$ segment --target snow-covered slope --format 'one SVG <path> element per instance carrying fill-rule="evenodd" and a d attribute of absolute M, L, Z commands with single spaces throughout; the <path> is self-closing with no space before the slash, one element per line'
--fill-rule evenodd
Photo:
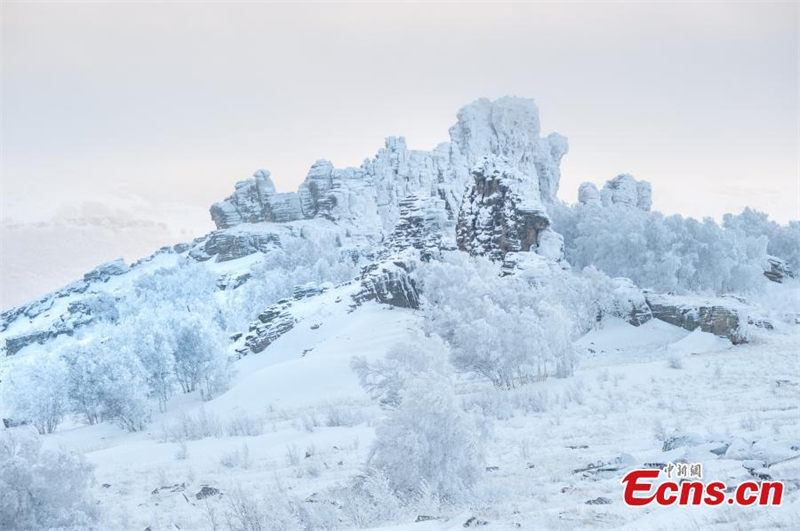
<path fill-rule="evenodd" d="M 408 507 L 374 529 L 461 529 L 471 517 L 488 522 L 490 529 L 634 529 L 663 530 L 702 528 L 772 529 L 798 520 L 798 490 L 792 490 L 779 510 L 632 508 L 622 504 L 619 480 L 627 469 L 649 463 L 685 458 L 704 463 L 706 474 L 733 483 L 752 477 L 743 464 L 753 458 L 771 462 L 798 455 L 800 400 L 800 370 L 787 376 L 786 367 L 795 367 L 799 334 L 774 335 L 764 344 L 737 348 L 711 334 L 692 333 L 656 320 L 637 328 L 621 321 L 613 321 L 576 342 L 587 355 L 574 379 L 551 380 L 512 392 L 513 399 L 474 380 L 464 380 L 459 392 L 467 407 L 481 410 L 492 434 L 487 457 L 488 471 L 472 504 L 440 509 L 434 520 L 417 522 L 424 508 Z M 238 377 L 229 391 L 207 403 L 181 397 L 142 434 L 126 434 L 110 425 L 64 429 L 46 439 L 46 446 L 55 450 L 62 446 L 83 451 L 96 467 L 92 493 L 107 511 L 106 528 L 213 529 L 212 521 L 226 513 L 226 495 L 241 491 L 302 500 L 322 522 L 328 517 L 346 527 L 339 509 L 324 498 L 361 472 L 375 434 L 373 427 L 384 415 L 367 397 L 348 366 L 352 355 L 381 356 L 395 343 L 410 340 L 418 333 L 420 315 L 416 312 L 370 303 L 350 314 L 346 305 L 334 302 L 349 289 L 331 291 L 304 303 L 305 322 L 322 326 L 298 326 L 270 346 L 268 355 L 248 357 L 240 361 Z M 662 451 L 664 440 L 675 432 L 697 434 L 699 440 L 667 452 Z M 209 431 L 205 437 L 186 440 L 181 434 L 189 419 L 203 419 Z M 790 485 L 800 481 L 799 462 L 776 473 Z M 748 441 L 742 454 L 718 455 L 708 450 Z M 224 495 L 197 500 L 204 487 L 219 489 Z M 250 425 L 250 435 L 231 435 L 232 425 Z M 679 352 L 683 368 L 670 369 L 670 357 Z M 605 462 L 603 470 L 591 467 Z"/>

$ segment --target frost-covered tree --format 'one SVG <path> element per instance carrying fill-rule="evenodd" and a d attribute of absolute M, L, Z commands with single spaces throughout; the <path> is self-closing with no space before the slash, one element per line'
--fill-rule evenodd
<path fill-rule="evenodd" d="M 43 354 L 23 360 L 13 366 L 6 376 L 4 384 L 4 406 L 10 409 L 14 418 L 21 421 L 29 421 L 41 434 L 54 432 L 69 410 L 67 387 L 67 367 L 56 353 L 43 353 Z"/>
<path fill-rule="evenodd" d="M 752 237 L 766 236 L 768 240 L 767 252 L 772 255 L 785 260 L 794 272 L 800 272 L 800 221 L 791 221 L 785 225 L 781 225 L 769 219 L 768 214 L 746 207 L 739 215 L 727 214 L 723 217 L 723 228 L 728 229 L 734 229 L 739 230 Z"/>
<path fill-rule="evenodd" d="M 764 221 L 761 229 L 754 229 L 750 223 L 730 216 L 721 227 L 709 217 L 701 221 L 676 215 L 667 217 L 657 212 L 650 212 L 625 204 L 614 203 L 604 205 L 598 201 L 579 204 L 573 207 L 555 205 L 550 209 L 554 229 L 564 235 L 567 260 L 578 269 L 593 266 L 613 277 L 628 277 L 639 286 L 665 292 L 676 291 L 697 291 L 719 293 L 761 291 L 766 283 L 763 272 L 767 266 L 767 250 L 772 238 L 779 242 L 776 229 Z M 780 243 L 781 253 L 788 257 L 793 252 Z M 792 249 L 799 245 L 786 243 L 786 247 Z M 751 213 L 746 218 L 760 218 Z"/>
<path fill-rule="evenodd" d="M 41 450 L 41 441 L 35 430 L 27 427 L 0 430 L 0 529 L 11 531 L 35 529 L 88 529 L 97 516 L 97 510 L 88 498 L 87 488 L 91 480 L 91 467 L 82 457 L 65 453 L 57 454 Z"/>
<path fill-rule="evenodd" d="M 357 375 L 360 383 L 373 400 L 378 400 L 382 406 L 391 409 L 398 407 L 401 401 L 401 392 L 406 382 L 415 378 L 420 373 L 432 372 L 436 374 L 447 375 L 451 370 L 448 364 L 448 349 L 442 340 L 437 336 L 426 338 L 418 338 L 414 341 L 400 343 L 392 347 L 382 359 L 371 362 L 362 357 L 354 357 L 351 362 L 351 367 Z"/>
<path fill-rule="evenodd" d="M 448 378 L 428 371 L 413 380 L 405 381 L 405 387 L 400 392 L 401 403 L 385 422 L 378 427 L 369 465 L 382 471 L 393 489 L 402 498 L 411 499 L 424 490 L 433 489 L 444 501 L 455 501 L 461 499 L 477 482 L 484 467 L 484 434 L 475 418 L 463 411 Z"/>
<path fill-rule="evenodd" d="M 433 492 L 444 500 L 455 501 L 473 487 L 483 469 L 485 432 L 472 416 L 464 411 L 453 389 L 453 367 L 448 361 L 448 348 L 440 338 L 420 334 L 410 341 L 395 345 L 382 360 L 371 362 L 358 358 L 353 359 L 353 367 L 366 391 L 390 410 L 389 417 L 377 428 L 375 441 L 367 465 L 365 484 L 357 498 L 364 502 L 364 495 L 377 503 L 392 505 L 394 496 L 410 501 L 422 493 L 429 494 Z M 388 515 L 362 514 L 363 507 L 355 511 L 357 520 L 381 520 Z M 357 506 L 364 505 L 356 500 L 350 500 Z"/>
<path fill-rule="evenodd" d="M 158 401 L 160 412 L 166 411 L 167 402 L 174 393 L 177 386 L 175 354 L 171 330 L 168 323 L 143 307 L 142 313 L 134 319 L 127 321 L 121 328 L 122 339 L 133 351 L 147 374 L 147 384 L 150 396 Z"/>
<path fill-rule="evenodd" d="M 323 235 L 302 233 L 300 237 L 283 239 L 281 248 L 272 250 L 249 268 L 250 280 L 235 289 L 225 291 L 221 299 L 225 321 L 225 330 L 230 333 L 243 331 L 260 312 L 280 299 L 291 296 L 295 286 L 311 283 L 319 284 L 330 282 L 334 284 L 355 278 L 359 273 L 362 263 L 359 255 L 343 251 L 337 240 Z"/>
<path fill-rule="evenodd" d="M 100 420 L 113 421 L 129 431 L 137 431 L 142 430 L 149 419 L 151 407 L 148 398 L 149 390 L 147 382 L 148 375 L 138 358 L 123 337 L 101 330 L 97 336 L 112 338 L 87 342 L 65 352 L 64 358 L 69 369 L 67 382 L 68 392 L 74 411 L 83 414 L 91 424 Z"/>
<path fill-rule="evenodd" d="M 498 265 L 480 257 L 470 257 L 463 253 L 448 253 L 442 261 L 425 264 L 419 268 L 420 281 L 425 302 L 425 327 L 428 332 L 438 334 L 452 345 L 452 362 L 458 370 L 474 372 L 488 378 L 497 388 L 508 389 L 544 378 L 549 374 L 568 375 L 572 364 L 572 335 L 579 329 L 570 313 L 555 301 L 549 304 L 542 303 L 549 287 L 567 280 L 567 274 L 561 274 L 537 285 L 532 285 L 525 279 L 514 276 L 501 277 Z"/>
<path fill-rule="evenodd" d="M 197 315 L 193 314 L 184 314 L 173 320 L 174 334 L 172 341 L 175 360 L 175 373 L 178 382 L 184 392 L 192 392 L 199 388 L 204 399 L 210 399 L 226 389 L 230 378 L 231 372 L 223 338 L 220 330 Z"/>
<path fill-rule="evenodd" d="M 82 345 L 70 346 L 61 354 L 67 368 L 67 375 L 66 382 L 68 395 L 72 412 L 83 417 L 91 425 L 102 421 L 104 412 L 103 391 L 101 384 L 101 370 L 97 365 L 100 361 L 96 351 L 96 345 Z"/>

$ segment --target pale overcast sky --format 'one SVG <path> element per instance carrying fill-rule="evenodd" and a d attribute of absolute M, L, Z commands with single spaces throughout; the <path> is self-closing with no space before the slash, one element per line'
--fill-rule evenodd
<path fill-rule="evenodd" d="M 564 159 L 560 198 L 573 203 L 579 183 L 589 180 L 599 184 L 623 171 L 653 183 L 655 209 L 698 217 L 755 207 L 782 221 L 800 218 L 798 151 L 798 3 L 761 1 L 745 3 L 387 3 L 91 3 L 2 3 L 2 216 L 16 220 L 49 219 L 64 201 L 88 199 L 180 203 L 197 213 L 198 233 L 211 227 L 206 207 L 230 194 L 235 183 L 262 167 L 271 170 L 279 190 L 294 190 L 316 158 L 330 158 L 337 166 L 358 165 L 382 146 L 385 135 L 405 135 L 411 148 L 428 149 L 445 139 L 459 107 L 477 98 L 513 94 L 537 99 L 544 134 L 556 131 L 570 138 L 570 152 Z"/>

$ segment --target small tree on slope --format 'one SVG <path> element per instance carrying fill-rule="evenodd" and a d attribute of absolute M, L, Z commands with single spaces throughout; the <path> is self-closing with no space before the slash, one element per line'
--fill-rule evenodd
<path fill-rule="evenodd" d="M 69 408 L 66 383 L 67 379 L 67 367 L 57 354 L 50 353 L 31 359 L 27 359 L 14 366 L 8 375 L 4 387 L 4 402 L 17 420 L 28 421 L 42 434 L 54 432 L 67 413 Z"/>
<path fill-rule="evenodd" d="M 369 465 L 383 472 L 394 490 L 401 498 L 408 499 L 419 494 L 421 489 L 433 489 L 443 500 L 452 501 L 459 499 L 475 485 L 483 469 L 484 459 L 483 445 L 484 435 L 475 419 L 463 411 L 448 379 L 436 373 L 426 373 L 414 380 L 406 382 L 406 388 L 400 392 L 401 404 L 382 425 L 377 428 L 377 436 Z"/>

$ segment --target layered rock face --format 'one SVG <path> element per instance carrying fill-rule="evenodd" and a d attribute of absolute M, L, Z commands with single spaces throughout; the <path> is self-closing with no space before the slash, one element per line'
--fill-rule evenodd
<path fill-rule="evenodd" d="M 367 301 L 375 301 L 397 307 L 415 309 L 419 308 L 419 295 L 414 281 L 409 274 L 411 268 L 406 262 L 399 260 L 388 260 L 366 266 L 361 276 L 361 283 L 362 289 L 352 298 L 357 305 Z"/>
<path fill-rule="evenodd" d="M 394 229 L 387 239 L 386 247 L 391 253 L 400 254 L 409 249 L 416 249 L 420 254 L 421 260 L 426 261 L 438 255 L 443 248 L 452 248 L 451 240 L 445 232 L 448 223 L 445 202 L 437 197 L 420 198 L 415 195 L 411 195 L 400 202 L 400 217 Z"/>
<path fill-rule="evenodd" d="M 768 269 L 765 269 L 764 276 L 773 282 L 782 283 L 785 278 L 794 278 L 794 273 L 789 265 L 783 260 L 774 256 L 767 256 L 768 265 Z"/>
<path fill-rule="evenodd" d="M 646 301 L 652 312 L 653 317 L 690 331 L 697 329 L 728 339 L 734 344 L 739 344 L 748 342 L 743 330 L 745 324 L 768 329 L 772 329 L 772 325 L 766 321 L 754 318 L 747 313 L 752 309 L 744 300 L 738 297 L 728 296 L 713 298 L 705 298 L 659 294 L 645 292 Z"/>
<path fill-rule="evenodd" d="M 503 261 L 509 253 L 543 250 L 544 256 L 559 261 L 563 256 L 563 241 L 560 236 L 549 229 L 550 219 L 540 198 L 539 178 L 525 174 L 513 167 L 507 157 L 487 156 L 474 166 L 471 173 L 473 181 L 466 191 L 460 208 L 456 230 L 456 240 L 459 249 L 474 255 L 484 255 L 495 261 Z"/>
<path fill-rule="evenodd" d="M 442 200 L 449 219 L 455 220 L 464 190 L 469 180 L 469 168 L 487 154 L 504 155 L 511 166 L 537 181 L 537 200 L 550 201 L 555 200 L 560 174 L 560 159 L 568 150 L 567 139 L 555 133 L 541 139 L 538 109 L 533 100 L 507 97 L 494 101 L 482 99 L 462 108 L 458 114 L 458 121 L 450 130 L 451 142 L 441 144 L 431 151 L 408 150 L 404 137 L 390 137 L 374 158 L 366 161 L 358 168 L 335 169 L 329 161 L 316 161 L 297 192 L 277 193 L 268 171 L 260 170 L 250 180 L 239 182 L 233 195 L 224 201 L 211 206 L 211 216 L 219 230 L 246 223 L 269 222 L 284 222 L 321 217 L 334 221 L 357 222 L 359 226 L 387 232 L 392 230 L 400 217 L 400 202 L 412 195 L 420 199 L 432 197 Z"/>

